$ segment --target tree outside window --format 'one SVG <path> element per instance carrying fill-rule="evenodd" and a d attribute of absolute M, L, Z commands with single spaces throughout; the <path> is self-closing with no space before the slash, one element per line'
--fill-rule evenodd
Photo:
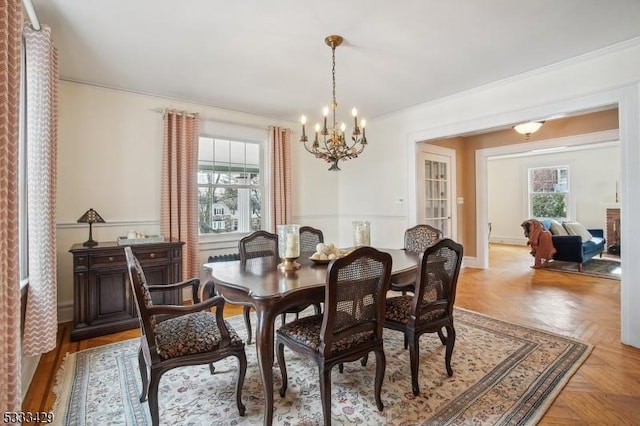
<path fill-rule="evenodd" d="M 217 234 L 235 232 L 250 232 L 262 229 L 261 166 L 260 145 L 257 143 L 206 137 L 199 137 L 199 158 L 198 177 L 200 234 Z"/>
<path fill-rule="evenodd" d="M 569 170 L 568 166 L 555 166 L 557 167 L 530 168 L 528 172 L 529 178 L 529 209 L 530 217 L 541 218 L 568 219 L 568 214 L 567 210 L 569 194 Z"/>

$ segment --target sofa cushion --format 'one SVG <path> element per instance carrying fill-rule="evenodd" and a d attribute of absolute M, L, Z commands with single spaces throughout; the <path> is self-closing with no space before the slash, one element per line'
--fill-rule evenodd
<path fill-rule="evenodd" d="M 591 233 L 579 222 L 564 222 L 563 225 L 569 235 L 579 235 L 583 242 L 590 241 L 593 237 Z"/>
<path fill-rule="evenodd" d="M 552 235 L 569 235 L 567 231 L 562 225 L 561 223 L 555 220 L 551 219 L 549 221 L 549 229 Z"/>

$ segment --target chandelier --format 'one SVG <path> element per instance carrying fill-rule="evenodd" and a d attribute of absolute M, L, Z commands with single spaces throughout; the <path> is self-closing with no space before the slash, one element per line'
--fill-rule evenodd
<path fill-rule="evenodd" d="M 332 95 L 331 110 L 325 105 L 323 112 L 323 127 L 318 122 L 315 126 L 315 135 L 311 145 L 305 131 L 306 119 L 305 115 L 301 116 L 302 130 L 302 135 L 300 139 L 307 151 L 331 164 L 330 171 L 339 171 L 338 161 L 356 158 L 364 149 L 367 144 L 365 133 L 366 120 L 362 119 L 358 123 L 358 114 L 356 108 L 352 109 L 354 124 L 350 140 L 346 140 L 345 133 L 346 126 L 344 122 L 338 127 L 336 120 L 337 103 L 336 99 L 335 68 L 335 50 L 343 41 L 343 37 L 336 35 L 331 35 L 325 38 L 325 42 L 332 50 Z M 330 111 L 331 113 L 331 124 L 328 128 L 327 121 Z"/>

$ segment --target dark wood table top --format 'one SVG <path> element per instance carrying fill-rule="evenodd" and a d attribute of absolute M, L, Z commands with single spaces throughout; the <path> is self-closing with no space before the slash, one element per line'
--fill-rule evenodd
<path fill-rule="evenodd" d="M 312 253 L 302 253 L 297 261 L 301 264 L 301 268 L 293 272 L 283 273 L 277 267 L 278 261 L 271 261 L 266 258 L 247 259 L 245 266 L 241 267 L 241 261 L 234 261 L 207 263 L 203 265 L 211 274 L 217 285 L 222 285 L 246 292 L 256 299 L 278 297 L 307 288 L 325 286 L 327 268 L 328 264 L 317 264 L 309 259 Z M 378 249 L 390 254 L 392 258 L 392 279 L 397 280 L 408 274 L 415 274 L 418 258 L 416 254 L 400 249 Z"/>

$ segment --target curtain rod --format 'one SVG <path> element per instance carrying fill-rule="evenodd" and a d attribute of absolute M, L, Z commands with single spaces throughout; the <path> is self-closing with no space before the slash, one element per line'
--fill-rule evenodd
<path fill-rule="evenodd" d="M 31 0 L 23 0 L 23 4 L 24 6 L 32 26 L 34 30 L 39 31 L 41 28 L 39 21 L 34 8 Z"/>
<path fill-rule="evenodd" d="M 204 117 L 200 115 L 200 119 L 203 121 L 239 126 L 258 129 L 263 130 L 269 130 L 269 127 L 261 126 L 253 124 L 249 124 L 228 120 L 224 120 Z M 152 111 L 163 114 L 170 111 L 183 115 L 191 117 L 195 117 L 195 114 L 184 111 L 177 110 L 165 108 L 156 108 Z"/>

